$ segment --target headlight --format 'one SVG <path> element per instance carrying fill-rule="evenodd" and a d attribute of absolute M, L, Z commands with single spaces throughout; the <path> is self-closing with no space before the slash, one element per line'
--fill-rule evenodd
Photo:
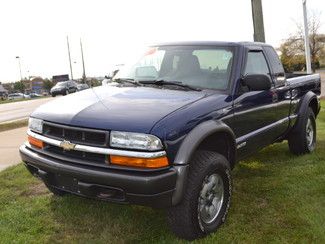
<path fill-rule="evenodd" d="M 146 150 L 153 151 L 162 149 L 163 147 L 161 142 L 160 139 L 155 136 L 146 134 L 135 133 L 127 132 L 123 132 L 113 131 L 111 132 L 110 141 L 110 145 L 113 147 L 121 148 L 134 149 Z"/>
<path fill-rule="evenodd" d="M 43 129 L 43 121 L 39 119 L 33 118 L 30 117 L 29 120 L 28 124 L 28 128 L 33 131 L 40 133 L 42 133 Z"/>

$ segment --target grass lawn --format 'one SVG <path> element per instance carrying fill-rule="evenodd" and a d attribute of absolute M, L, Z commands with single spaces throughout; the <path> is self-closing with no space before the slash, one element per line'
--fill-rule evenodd
<path fill-rule="evenodd" d="M 32 100 L 46 98 L 49 96 L 40 96 L 42 97 L 27 98 L 18 99 L 12 100 L 0 100 L 0 105 L 3 104 L 17 102 Z"/>
<path fill-rule="evenodd" d="M 323 101 L 323 109 L 317 121 L 318 129 L 318 144 L 316 152 L 310 155 L 296 157 L 290 154 L 286 143 L 276 144 L 265 149 L 254 156 L 238 164 L 233 171 L 234 184 L 232 203 L 226 223 L 215 233 L 197 242 L 202 243 L 229 242 L 260 243 L 276 242 L 287 243 L 299 242 L 306 243 L 325 243 L 325 110 Z M 63 242 L 68 243 L 74 242 L 91 243 L 128 243 L 132 242 L 159 243 L 183 242 L 174 237 L 168 228 L 164 216 L 164 211 L 137 206 L 119 205 L 81 198 L 73 196 L 56 197 L 49 193 L 40 182 L 32 177 L 22 165 L 18 165 L 0 173 L 0 243 L 16 242 L 21 243 Z"/>
<path fill-rule="evenodd" d="M 14 129 L 27 126 L 28 124 L 28 119 L 22 119 L 20 120 L 9 122 L 0 123 L 0 132 L 12 129 Z"/>

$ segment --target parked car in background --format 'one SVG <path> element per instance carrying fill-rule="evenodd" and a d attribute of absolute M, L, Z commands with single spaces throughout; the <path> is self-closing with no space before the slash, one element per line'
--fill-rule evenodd
<path fill-rule="evenodd" d="M 54 97 L 57 95 L 68 95 L 69 93 L 73 93 L 77 91 L 77 83 L 71 80 L 69 81 L 58 82 L 55 86 L 51 88 L 50 92 L 53 98 Z"/>
<path fill-rule="evenodd" d="M 89 86 L 86 84 L 77 84 L 77 91 L 81 91 L 84 90 L 89 89 Z"/>
<path fill-rule="evenodd" d="M 21 99 L 30 98 L 30 96 L 22 93 L 13 93 L 8 95 L 8 100 L 16 100 Z"/>
<path fill-rule="evenodd" d="M 32 98 L 36 98 L 41 97 L 43 96 L 37 93 L 31 93 L 28 95 Z"/>

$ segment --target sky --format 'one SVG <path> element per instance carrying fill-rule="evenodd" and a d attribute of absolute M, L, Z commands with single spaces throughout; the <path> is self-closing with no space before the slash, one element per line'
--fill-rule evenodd
<path fill-rule="evenodd" d="M 91 77 L 104 76 L 110 73 L 115 65 L 128 62 L 141 53 L 146 45 L 167 41 L 209 40 L 222 41 L 253 41 L 253 29 L 250 0 L 115 0 L 16 0 L 0 1 L 0 82 L 16 81 L 20 79 L 18 60 L 16 56 L 20 57 L 23 77 L 38 76 L 50 78 L 54 75 L 66 74 L 70 73 L 66 37 L 69 36 L 74 79 L 82 76 L 82 68 L 79 39 L 82 39 L 85 59 L 86 75 Z M 296 22 L 302 22 L 302 0 L 262 0 L 264 16 L 266 42 L 276 47 L 285 39 L 296 32 Z M 307 9 L 321 13 L 321 32 L 325 34 L 325 0 L 307 0 Z"/>

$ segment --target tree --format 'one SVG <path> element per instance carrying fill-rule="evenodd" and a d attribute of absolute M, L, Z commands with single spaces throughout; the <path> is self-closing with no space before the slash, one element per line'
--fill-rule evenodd
<path fill-rule="evenodd" d="M 94 87 L 99 86 L 101 85 L 101 81 L 99 81 L 99 80 L 95 78 L 91 78 L 90 82 L 89 80 L 88 83 L 90 86 L 90 87 Z"/>
<path fill-rule="evenodd" d="M 50 80 L 46 78 L 45 80 L 44 78 L 43 85 L 43 89 L 49 92 L 54 85 L 54 83 Z"/>
<path fill-rule="evenodd" d="M 24 93 L 25 89 L 25 84 L 21 81 L 17 81 L 19 82 L 15 82 L 14 85 L 14 90 L 19 91 L 22 93 Z"/>
<path fill-rule="evenodd" d="M 286 40 L 281 45 L 279 49 L 281 53 L 281 59 L 284 65 L 286 71 L 302 71 L 305 67 L 305 53 L 304 36 L 303 25 L 297 23 L 297 33 L 291 36 Z M 320 14 L 315 14 L 317 13 L 313 12 L 309 15 L 308 24 L 309 34 L 310 48 L 312 67 L 313 73 L 320 65 L 319 60 L 325 53 L 325 34 L 319 33 L 321 25 L 320 20 Z"/>

